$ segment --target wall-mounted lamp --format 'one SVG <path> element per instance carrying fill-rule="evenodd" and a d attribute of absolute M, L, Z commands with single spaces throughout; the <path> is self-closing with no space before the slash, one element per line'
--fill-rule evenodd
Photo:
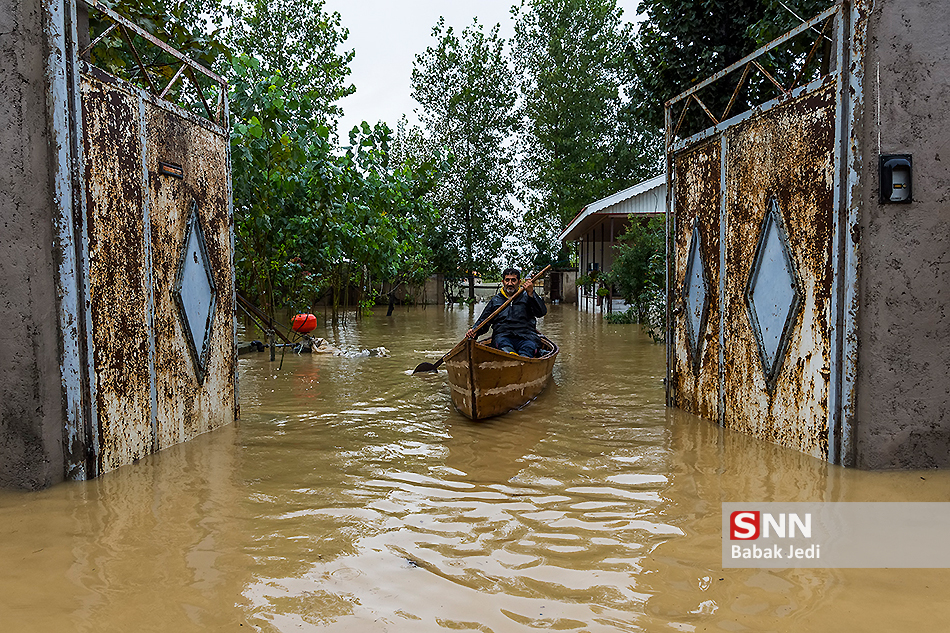
<path fill-rule="evenodd" d="M 898 155 L 880 155 L 880 203 L 912 203 L 912 156 L 908 154 L 900 154 Z"/>

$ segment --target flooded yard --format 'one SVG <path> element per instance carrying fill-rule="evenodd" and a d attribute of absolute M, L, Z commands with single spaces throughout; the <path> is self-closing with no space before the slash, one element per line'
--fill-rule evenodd
<path fill-rule="evenodd" d="M 945 630 L 950 613 L 946 592 L 950 570 L 801 570 L 721 569 L 720 506 L 730 501 L 950 501 L 950 472 L 871 473 L 847 470 L 738 434 L 664 406 L 665 351 L 633 326 L 612 326 L 568 306 L 552 306 L 540 328 L 561 346 L 552 385 L 526 409 L 475 424 L 452 409 L 445 374 L 414 376 L 408 373 L 421 361 L 434 361 L 459 340 L 474 318 L 469 308 L 401 308 L 387 319 L 384 309 L 337 332 L 315 331 L 346 351 L 385 346 L 390 357 L 355 357 L 285 354 L 280 370 L 265 352 L 240 357 L 240 422 L 91 481 L 68 483 L 37 493 L 0 492 L 0 628 L 4 631 L 491 631 L 798 631 Z"/>

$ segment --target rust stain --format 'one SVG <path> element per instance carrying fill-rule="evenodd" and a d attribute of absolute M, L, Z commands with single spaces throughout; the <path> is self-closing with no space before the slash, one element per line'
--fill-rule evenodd
<path fill-rule="evenodd" d="M 149 189 L 152 213 L 153 292 L 155 308 L 156 366 L 162 370 L 157 374 L 158 445 L 164 448 L 231 422 L 236 404 L 232 378 L 234 367 L 232 320 L 234 311 L 231 273 L 230 219 L 228 215 L 227 162 L 228 139 L 163 108 L 149 104 L 147 114 Z M 182 245 L 193 200 L 197 201 L 199 221 L 203 230 L 217 293 L 215 313 L 213 317 L 207 377 L 203 383 L 198 382 L 178 309 L 172 295 Z M 171 179 L 158 171 L 161 160 L 182 164 L 185 178 Z"/>
<path fill-rule="evenodd" d="M 82 97 L 85 137 L 89 254 L 89 279 L 100 438 L 100 472 L 105 472 L 233 421 L 236 405 L 234 387 L 233 297 L 228 182 L 228 137 L 224 130 L 209 124 L 200 124 L 176 108 L 145 98 L 145 141 L 143 146 L 139 105 L 141 96 L 122 82 L 95 69 L 82 77 Z M 199 385 L 172 293 L 190 208 L 196 199 L 218 296 L 213 317 L 207 378 Z M 149 312 L 153 313 L 156 430 L 152 428 L 151 369 L 149 362 Z M 184 179 L 171 178 L 158 172 L 162 159 L 183 165 Z M 145 204 L 149 209 L 151 235 L 145 235 Z"/>
<path fill-rule="evenodd" d="M 719 368 L 719 298 L 720 231 L 719 227 L 720 195 L 720 163 L 721 147 L 718 139 L 713 139 L 682 152 L 675 159 L 676 174 L 674 251 L 676 255 L 671 305 L 676 306 L 674 337 L 675 348 L 673 374 L 676 406 L 695 414 L 712 419 L 719 418 L 718 376 Z M 698 222 L 701 255 L 708 284 L 706 289 L 709 309 L 704 329 L 701 333 L 701 353 L 698 371 L 692 361 L 687 331 L 687 313 L 682 301 L 682 293 L 685 282 L 686 267 L 694 219 Z"/>
<path fill-rule="evenodd" d="M 726 164 L 727 199 L 726 260 L 726 289 L 723 307 L 729 343 L 724 351 L 724 425 L 827 459 L 829 375 L 832 345 L 829 319 L 834 268 L 831 260 L 833 232 L 833 158 L 835 110 L 834 94 L 831 85 L 758 115 L 729 130 Z M 764 215 L 772 198 L 778 202 L 799 280 L 803 308 L 792 325 L 786 356 L 773 392 L 767 387 L 744 296 Z"/>
<path fill-rule="evenodd" d="M 724 425 L 826 460 L 828 453 L 829 372 L 832 349 L 830 314 L 835 267 L 832 261 L 833 221 L 835 100 L 832 80 L 817 90 L 754 115 L 714 136 L 678 153 L 673 160 L 676 179 L 671 302 L 674 307 L 672 372 L 675 406 L 711 419 L 720 418 Z M 802 306 L 792 327 L 786 355 L 773 390 L 767 384 L 745 297 L 762 223 L 772 199 L 777 200 L 800 286 Z M 693 220 L 698 222 L 707 274 L 710 311 L 703 337 L 703 356 L 697 372 L 691 363 L 686 330 L 686 311 L 681 299 Z M 719 297 L 720 247 L 725 251 L 724 294 Z M 725 143 L 725 192 L 720 192 L 721 143 Z M 724 197 L 724 244 L 720 244 L 721 193 Z M 724 327 L 721 371 L 719 365 L 719 322 Z"/>
<path fill-rule="evenodd" d="M 96 401 L 99 420 L 99 472 L 103 473 L 143 457 L 151 448 L 151 411 L 148 357 L 148 316 L 143 211 L 144 198 L 141 175 L 141 146 L 138 122 L 138 103 L 136 98 L 112 86 L 85 78 L 82 84 L 83 96 L 85 174 L 87 193 L 87 229 L 89 256 L 89 297 L 97 392 Z"/>

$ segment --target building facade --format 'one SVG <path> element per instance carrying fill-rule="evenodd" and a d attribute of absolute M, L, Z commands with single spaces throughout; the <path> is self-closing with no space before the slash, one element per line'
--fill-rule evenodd
<path fill-rule="evenodd" d="M 623 190 L 587 205 L 577 214 L 562 232 L 559 239 L 565 243 L 576 244 L 578 259 L 577 277 L 595 277 L 609 271 L 614 260 L 614 247 L 619 243 L 618 239 L 630 226 L 631 218 L 664 217 L 667 184 L 665 175 L 660 175 Z M 623 301 L 615 298 L 598 296 L 596 283 L 577 286 L 575 297 L 580 310 L 604 312 L 614 308 L 624 310 Z"/>

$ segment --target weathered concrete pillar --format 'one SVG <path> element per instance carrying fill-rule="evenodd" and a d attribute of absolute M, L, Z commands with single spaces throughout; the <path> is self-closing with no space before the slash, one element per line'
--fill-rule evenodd
<path fill-rule="evenodd" d="M 942 0 L 890 0 L 875 2 L 868 18 L 865 48 L 861 148 L 863 156 L 857 176 L 861 181 L 859 353 L 856 381 L 855 465 L 864 468 L 915 468 L 950 467 L 950 384 L 946 375 L 950 362 L 950 212 L 950 127 L 950 51 L 945 42 L 950 23 L 950 4 Z M 894 154 L 912 155 L 912 202 L 906 205 L 880 202 L 879 157 Z"/>
<path fill-rule="evenodd" d="M 51 44 L 45 34 L 48 15 L 42 0 L 22 0 L 0 3 L 0 145 L 5 165 L 0 170 L 0 339 L 0 487 L 36 489 L 64 479 L 63 438 L 64 403 L 60 364 L 60 345 L 57 295 L 58 263 L 54 258 L 54 221 L 57 213 L 54 183 L 58 160 L 50 131 L 49 83 L 47 63 Z"/>

